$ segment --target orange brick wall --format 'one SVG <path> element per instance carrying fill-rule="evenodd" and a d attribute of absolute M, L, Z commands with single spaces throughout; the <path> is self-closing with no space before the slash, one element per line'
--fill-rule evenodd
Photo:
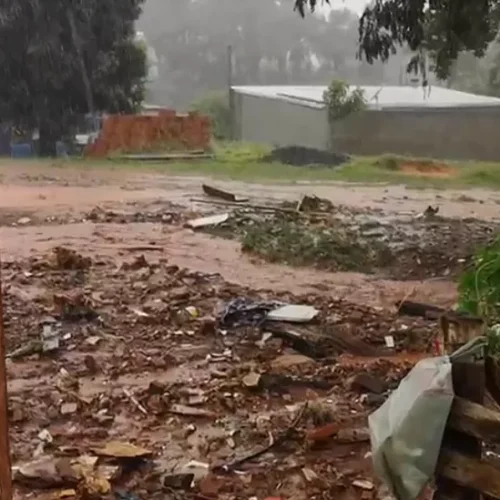
<path fill-rule="evenodd" d="M 211 131 L 210 118 L 194 113 L 179 115 L 174 111 L 166 110 L 160 112 L 156 115 L 111 115 L 105 118 L 102 129 L 96 141 L 87 147 L 86 154 L 93 157 L 103 157 L 114 154 L 138 153 L 145 152 L 153 153 L 159 152 L 198 150 L 206 150 L 210 147 Z"/>

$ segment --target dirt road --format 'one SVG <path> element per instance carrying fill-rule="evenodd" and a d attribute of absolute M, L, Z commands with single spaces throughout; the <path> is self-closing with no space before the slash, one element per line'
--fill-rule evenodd
<path fill-rule="evenodd" d="M 422 299 L 449 305 L 454 301 L 454 286 L 444 280 L 434 280 L 427 283 L 377 280 L 354 273 L 328 273 L 305 269 L 295 269 L 255 262 L 241 254 L 238 244 L 187 231 L 180 228 L 166 228 L 156 224 L 90 224 L 81 220 L 95 207 L 127 213 L 145 212 L 173 204 L 195 211 L 207 210 L 207 206 L 193 203 L 190 199 L 200 196 L 201 178 L 167 176 L 159 174 L 126 170 L 83 169 L 39 166 L 17 166 L 15 171 L 4 165 L 0 169 L 0 226 L 3 259 L 40 254 L 57 245 L 68 245 L 82 251 L 102 252 L 107 255 L 119 254 L 122 247 L 153 242 L 164 249 L 162 256 L 168 258 L 173 263 L 206 272 L 218 272 L 230 281 L 257 289 L 263 283 L 277 290 L 322 290 L 332 295 L 383 305 L 415 288 L 415 293 Z M 256 203 L 297 198 L 303 194 L 313 194 L 330 200 L 334 203 L 354 208 L 372 208 L 388 214 L 419 214 L 430 204 L 439 206 L 442 214 L 448 217 L 474 217 L 487 220 L 500 220 L 499 195 L 494 192 L 475 190 L 465 192 L 408 190 L 397 186 L 374 187 L 345 185 L 304 184 L 278 185 L 245 184 L 231 181 L 216 181 L 219 187 L 249 196 Z M 23 217 L 30 217 L 30 223 L 20 227 L 15 223 Z"/>
<path fill-rule="evenodd" d="M 347 429 L 365 429 L 366 417 L 416 361 L 424 356 L 436 325 L 429 321 L 395 317 L 393 303 L 406 296 L 448 307 L 456 301 L 455 284 L 444 277 L 423 281 L 396 281 L 358 273 L 339 273 L 267 263 L 242 253 L 238 242 L 184 229 L 182 221 L 209 209 L 190 200 L 201 195 L 201 178 L 172 177 L 144 171 L 40 167 L 30 164 L 0 167 L 0 235 L 6 305 L 7 344 L 9 352 L 37 344 L 44 319 L 48 315 L 57 323 L 61 344 L 56 353 L 22 352 L 8 363 L 13 463 L 20 466 L 41 455 L 51 460 L 73 460 L 112 440 L 133 442 L 149 449 L 155 458 L 135 469 L 138 464 L 99 456 L 99 465 L 121 465 L 119 477 L 105 479 L 128 498 L 165 498 L 165 491 L 187 498 L 343 498 L 383 498 L 372 473 L 367 439 L 336 442 L 334 434 L 318 442 L 306 438 L 332 420 Z M 458 192 L 409 191 L 400 187 L 371 187 L 321 184 L 265 185 L 217 181 L 217 185 L 249 197 L 256 203 L 297 199 L 302 193 L 314 194 L 353 209 L 372 207 L 382 214 L 420 214 L 429 204 L 438 206 L 445 217 L 497 219 L 498 194 L 478 191 Z M 301 358 L 282 337 L 270 338 L 253 326 L 223 326 L 220 312 L 235 297 L 312 304 L 319 312 L 317 324 L 297 329 L 318 351 Z M 158 477 L 178 472 L 192 459 L 214 466 L 228 463 L 269 442 L 269 433 L 276 437 L 286 430 L 306 400 L 310 405 L 287 442 L 237 467 L 238 474 L 217 474 L 197 465 L 194 489 L 181 493 Z M 17 481 L 17 497 L 53 498 L 54 492 L 43 493 L 41 479 Z M 362 370 L 382 381 L 382 395 L 357 389 L 351 379 Z M 49 486 L 83 497 L 88 485 L 60 479 Z M 387 349 L 383 338 L 389 334 L 395 339 L 396 349 Z M 54 253 L 55 246 L 73 250 L 62 254 Z M 255 387 L 246 377 L 260 377 Z"/>

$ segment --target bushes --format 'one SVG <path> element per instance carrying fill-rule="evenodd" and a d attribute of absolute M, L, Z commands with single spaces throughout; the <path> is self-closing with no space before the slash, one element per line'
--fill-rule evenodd
<path fill-rule="evenodd" d="M 221 92 L 212 94 L 194 102 L 191 107 L 191 109 L 207 116 L 210 118 L 212 127 L 212 132 L 215 139 L 222 140 L 231 139 L 231 115 L 228 102 L 227 94 Z"/>

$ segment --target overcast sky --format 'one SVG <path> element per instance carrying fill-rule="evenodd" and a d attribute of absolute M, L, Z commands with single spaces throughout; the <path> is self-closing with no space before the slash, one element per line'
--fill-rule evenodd
<path fill-rule="evenodd" d="M 367 0 L 331 0 L 331 4 L 333 8 L 341 9 L 345 8 L 349 8 L 349 9 L 354 11 L 358 14 L 361 14 L 363 12 L 364 8 L 368 2 Z"/>

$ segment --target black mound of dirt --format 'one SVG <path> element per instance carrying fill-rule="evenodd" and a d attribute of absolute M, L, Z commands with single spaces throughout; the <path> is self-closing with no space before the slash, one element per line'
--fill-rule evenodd
<path fill-rule="evenodd" d="M 297 166 L 309 166 L 318 165 L 334 167 L 348 162 L 350 159 L 349 155 L 345 154 L 325 151 L 312 148 L 296 146 L 288 146 L 274 149 L 270 154 L 263 158 L 264 161 L 271 162 L 279 162 L 290 165 Z"/>

